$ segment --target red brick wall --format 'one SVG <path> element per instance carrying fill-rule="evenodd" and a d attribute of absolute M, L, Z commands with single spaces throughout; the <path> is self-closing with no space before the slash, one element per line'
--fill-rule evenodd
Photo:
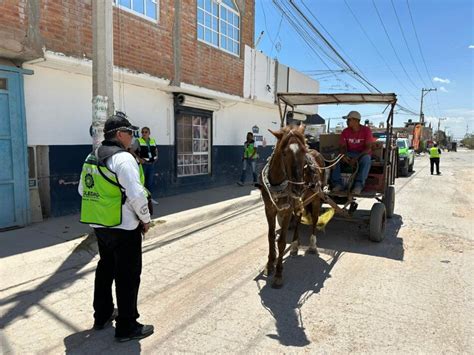
<path fill-rule="evenodd" d="M 254 21 L 254 0 L 248 0 L 236 1 L 241 8 L 244 3 L 244 9 L 240 8 L 241 26 L 241 44 L 240 57 L 229 54 L 197 40 L 197 20 L 196 22 L 197 11 L 196 2 L 191 0 L 187 0 L 185 6 L 190 11 L 183 11 L 182 24 L 181 48 L 182 58 L 182 81 L 188 83 L 209 88 L 231 94 L 243 95 L 244 57 L 244 52 L 245 44 L 253 47 Z"/>
<path fill-rule="evenodd" d="M 187 83 L 240 96 L 243 94 L 244 56 L 245 44 L 252 46 L 254 29 L 254 0 L 237 0 L 241 16 L 241 57 L 237 57 L 197 41 L 196 0 L 181 0 L 181 44 L 180 48 L 181 58 L 181 82 Z M 159 0 L 160 6 L 159 23 L 155 23 L 114 7 L 114 63 L 118 66 L 168 79 L 173 79 L 174 71 L 173 36 L 173 26 L 175 18 L 175 0 Z M 49 50 L 66 54 L 70 56 L 92 58 L 92 15 L 91 0 L 38 0 L 37 7 L 39 17 L 38 30 L 39 35 L 37 39 L 36 48 L 44 46 Z M 29 13 L 20 21 L 21 14 L 25 12 L 26 0 L 4 0 L 0 5 L 0 33 L 5 32 L 20 39 L 26 37 Z"/>
<path fill-rule="evenodd" d="M 30 48 L 27 34 L 28 24 L 27 7 L 26 0 L 17 1 L 13 0 L 7 0 L 3 1 L 0 1 L 0 57 L 3 57 L 17 59 L 31 55 L 32 48 Z"/>

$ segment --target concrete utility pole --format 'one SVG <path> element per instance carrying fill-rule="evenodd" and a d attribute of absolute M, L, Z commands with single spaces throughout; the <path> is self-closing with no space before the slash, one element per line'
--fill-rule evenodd
<path fill-rule="evenodd" d="M 446 120 L 446 118 L 441 118 L 441 116 L 438 120 L 437 135 L 437 139 L 439 142 L 440 138 L 440 124 L 441 120 Z"/>
<path fill-rule="evenodd" d="M 437 91 L 437 89 L 436 88 L 432 89 L 428 89 L 422 88 L 421 100 L 420 113 L 420 122 L 423 126 L 424 122 L 423 105 L 423 99 L 426 94 L 431 91 Z"/>
<path fill-rule="evenodd" d="M 94 149 L 100 144 L 103 139 L 103 129 L 106 119 L 114 113 L 113 88 L 113 6 L 111 0 L 92 0 L 92 7 L 93 43 L 93 87 L 92 110 L 92 129 L 93 145 Z"/>

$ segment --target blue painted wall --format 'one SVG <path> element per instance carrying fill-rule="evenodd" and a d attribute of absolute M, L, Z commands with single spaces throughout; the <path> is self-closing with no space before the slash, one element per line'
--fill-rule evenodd
<path fill-rule="evenodd" d="M 212 173 L 208 175 L 202 175 L 178 178 L 175 174 L 175 146 L 158 146 L 159 158 L 155 173 L 157 173 L 152 190 L 154 197 L 162 197 L 236 183 L 240 177 L 242 165 L 241 159 L 243 147 L 239 146 L 214 146 L 212 150 Z M 54 145 L 49 147 L 50 173 L 51 216 L 60 216 L 80 212 L 80 198 L 77 189 L 83 162 L 92 149 L 91 145 L 60 146 Z M 262 169 L 268 157 L 271 153 L 272 147 L 259 148 L 258 172 Z M 251 173 L 247 172 L 247 181 L 251 180 Z"/>

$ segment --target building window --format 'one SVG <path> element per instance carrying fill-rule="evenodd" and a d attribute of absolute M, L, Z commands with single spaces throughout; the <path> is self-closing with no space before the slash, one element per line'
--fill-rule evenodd
<path fill-rule="evenodd" d="M 177 177 L 209 174 L 210 170 L 209 166 L 210 160 L 210 151 L 209 147 L 210 139 L 209 135 L 211 118 L 198 115 L 183 114 L 177 117 L 177 170 Z"/>
<path fill-rule="evenodd" d="M 240 18 L 238 9 L 233 0 L 197 0 L 197 35 L 198 39 L 211 45 L 238 56 L 240 52 Z"/>
<path fill-rule="evenodd" d="M 156 21 L 158 20 L 158 15 L 159 11 L 158 0 L 113 0 L 114 4 L 120 8 L 135 14 L 142 17 Z"/>

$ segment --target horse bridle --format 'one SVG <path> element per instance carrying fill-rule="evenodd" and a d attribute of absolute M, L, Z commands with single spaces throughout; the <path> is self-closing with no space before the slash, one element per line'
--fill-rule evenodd
<path fill-rule="evenodd" d="M 268 170 L 274 156 L 275 150 L 274 150 L 268 160 L 262 171 L 262 182 L 268 194 L 271 201 L 274 206 L 279 212 L 289 209 L 291 206 L 288 204 L 281 208 L 277 204 L 274 198 L 278 201 L 278 199 L 285 197 L 289 197 L 296 200 L 300 200 L 305 190 L 303 192 L 300 196 L 294 194 L 290 191 L 287 191 L 290 185 L 308 185 L 307 188 L 314 187 L 304 181 L 293 181 L 288 179 L 288 173 L 287 175 L 285 164 L 281 164 L 284 166 L 285 180 L 281 183 L 277 185 L 272 185 L 268 178 Z M 305 152 L 305 157 L 306 163 L 310 165 L 311 169 L 314 170 L 314 163 L 308 152 Z M 293 136 L 293 131 L 290 131 L 289 134 Z M 283 159 L 283 156 L 280 158 Z M 304 180 L 304 174 L 303 177 Z"/>

